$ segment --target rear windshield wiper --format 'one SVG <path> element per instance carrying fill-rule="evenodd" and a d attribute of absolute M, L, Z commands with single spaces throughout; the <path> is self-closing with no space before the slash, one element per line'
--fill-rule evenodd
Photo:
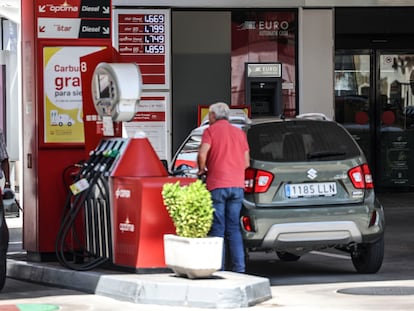
<path fill-rule="evenodd" d="M 319 151 L 317 152 L 311 152 L 307 154 L 307 159 L 321 158 L 325 157 L 336 156 L 341 156 L 346 154 L 346 152 L 332 151 Z"/>

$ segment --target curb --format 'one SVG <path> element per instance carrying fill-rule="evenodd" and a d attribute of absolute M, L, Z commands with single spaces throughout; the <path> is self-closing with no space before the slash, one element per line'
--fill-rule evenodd
<path fill-rule="evenodd" d="M 118 300 L 141 304 L 148 304 L 210 308 L 244 308 L 252 306 L 272 298 L 269 280 L 266 278 L 224 271 L 215 272 L 211 278 L 193 280 L 177 276 L 171 273 L 143 274 L 135 274 L 119 273 L 112 271 L 99 272 L 91 271 L 76 271 L 46 263 L 29 262 L 7 259 L 7 277 L 67 288 L 89 293 L 110 297 Z"/>

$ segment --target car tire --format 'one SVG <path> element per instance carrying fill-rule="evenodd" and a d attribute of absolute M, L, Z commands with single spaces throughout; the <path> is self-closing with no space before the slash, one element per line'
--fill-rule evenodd
<path fill-rule="evenodd" d="M 2 290 L 5 284 L 7 272 L 7 258 L 6 254 L 0 254 L 0 291 Z"/>
<path fill-rule="evenodd" d="M 298 261 L 300 258 L 300 256 L 292 254 L 293 253 L 284 252 L 280 251 L 276 251 L 277 256 L 278 256 L 281 261 L 290 262 Z"/>
<path fill-rule="evenodd" d="M 383 261 L 384 253 L 384 240 L 383 235 L 380 239 L 373 243 L 358 244 L 356 251 L 351 252 L 351 256 L 353 264 L 358 273 L 366 274 L 370 274 L 378 272 L 381 267 Z"/>

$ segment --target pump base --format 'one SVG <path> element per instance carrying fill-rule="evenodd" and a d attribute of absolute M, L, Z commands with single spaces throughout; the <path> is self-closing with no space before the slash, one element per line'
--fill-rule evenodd
<path fill-rule="evenodd" d="M 37 262 L 50 262 L 57 261 L 57 258 L 55 253 L 53 252 L 45 252 L 39 253 L 41 252 L 35 252 L 27 251 L 26 256 L 26 257 L 28 261 Z"/>
<path fill-rule="evenodd" d="M 111 270 L 128 273 L 141 274 L 157 274 L 168 273 L 172 273 L 172 270 L 166 267 L 162 267 L 144 268 L 140 268 L 128 267 L 116 265 L 115 266 L 114 264 L 109 267 L 107 267 Z"/>

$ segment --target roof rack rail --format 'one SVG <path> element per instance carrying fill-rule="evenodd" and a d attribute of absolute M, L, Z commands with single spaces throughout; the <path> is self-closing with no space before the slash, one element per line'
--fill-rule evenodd
<path fill-rule="evenodd" d="M 333 119 L 328 118 L 325 114 L 321 113 L 304 113 L 296 116 L 296 118 L 303 119 L 319 120 L 323 120 L 330 121 Z"/>

